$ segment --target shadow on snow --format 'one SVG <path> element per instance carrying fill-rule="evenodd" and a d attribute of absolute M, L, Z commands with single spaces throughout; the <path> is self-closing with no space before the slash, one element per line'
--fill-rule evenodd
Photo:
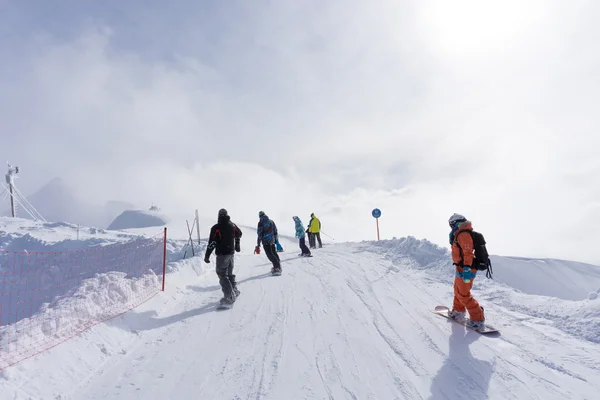
<path fill-rule="evenodd" d="M 467 330 L 462 326 L 451 321 L 447 321 L 452 327 L 452 332 L 449 338 L 449 352 L 446 360 L 431 383 L 431 395 L 428 400 L 464 399 L 475 400 L 488 398 L 489 383 L 495 364 L 474 358 L 469 348 L 470 344 L 479 339 L 481 334 Z"/>
<path fill-rule="evenodd" d="M 162 318 L 156 318 L 157 312 L 153 310 L 141 312 L 131 312 L 107 322 L 111 325 L 115 326 L 124 330 L 134 332 L 151 330 L 164 327 L 179 322 L 186 322 L 187 319 L 208 313 L 216 311 L 216 307 L 219 305 L 219 301 L 213 301 L 203 305 L 199 308 L 188 310 L 178 314 L 169 316 Z M 206 287 L 192 286 L 190 284 L 187 288 L 200 293 L 222 290 L 219 285 Z M 267 278 L 273 276 L 270 272 L 260 275 L 251 277 L 238 281 L 238 284 L 254 280 Z"/>

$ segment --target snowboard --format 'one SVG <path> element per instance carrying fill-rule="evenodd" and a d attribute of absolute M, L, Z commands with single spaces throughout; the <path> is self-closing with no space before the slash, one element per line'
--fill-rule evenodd
<path fill-rule="evenodd" d="M 233 306 L 233 304 L 219 304 L 218 306 L 217 304 L 216 310 L 227 310 L 232 308 Z"/>
<path fill-rule="evenodd" d="M 282 272 L 280 271 L 273 271 L 271 272 L 273 276 L 281 276 L 282 274 Z"/>
<path fill-rule="evenodd" d="M 435 307 L 434 311 L 431 311 L 436 314 L 444 317 L 449 320 L 464 326 L 468 329 L 477 332 L 481 334 L 487 334 L 491 333 L 500 332 L 498 330 L 490 325 L 485 324 L 483 329 L 477 329 L 469 327 L 466 323 L 469 319 L 460 320 L 456 320 L 449 317 L 448 314 L 450 310 L 449 308 L 445 306 L 440 305 Z"/>
<path fill-rule="evenodd" d="M 230 304 L 226 303 L 220 303 L 216 306 L 216 310 L 224 310 L 231 309 L 235 303 Z M 236 300 L 240 297 L 238 296 L 240 295 L 236 296 Z"/>
<path fill-rule="evenodd" d="M 305 257 L 305 258 L 308 257 L 313 257 L 313 256 L 312 254 L 308 255 L 304 255 L 301 253 L 297 255 L 299 256 L 297 257 L 302 257 L 300 258 Z"/>

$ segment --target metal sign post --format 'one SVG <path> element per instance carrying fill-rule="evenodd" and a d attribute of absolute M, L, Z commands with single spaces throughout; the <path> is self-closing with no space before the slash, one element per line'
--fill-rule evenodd
<path fill-rule="evenodd" d="M 381 216 L 381 212 L 378 208 L 376 208 L 372 210 L 372 215 L 376 220 L 377 236 L 377 240 L 380 240 L 379 227 L 378 221 L 380 216 Z"/>

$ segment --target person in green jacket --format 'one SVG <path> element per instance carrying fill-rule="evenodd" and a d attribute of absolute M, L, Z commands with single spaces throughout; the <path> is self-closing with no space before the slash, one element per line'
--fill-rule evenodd
<path fill-rule="evenodd" d="M 321 228 L 321 224 L 319 219 L 312 212 L 311 217 L 308 226 L 309 239 L 309 243 L 311 250 L 316 248 L 315 238 L 318 242 L 319 246 L 317 247 L 322 248 L 322 243 L 320 235 Z"/>

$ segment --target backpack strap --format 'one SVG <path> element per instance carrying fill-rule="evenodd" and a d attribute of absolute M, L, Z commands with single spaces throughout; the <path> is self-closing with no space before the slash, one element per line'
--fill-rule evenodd
<path fill-rule="evenodd" d="M 492 276 L 493 272 L 492 270 L 492 266 L 491 259 L 488 258 L 488 268 L 486 272 L 486 277 L 489 279 L 493 279 Z"/>
<path fill-rule="evenodd" d="M 464 267 L 464 259 L 462 255 L 462 249 L 458 241 L 458 238 L 460 234 L 464 233 L 468 233 L 471 237 L 472 239 L 472 231 L 468 230 L 465 230 L 460 232 L 455 236 L 454 241 L 454 242 L 461 251 L 460 253 L 461 257 L 461 261 L 457 264 L 458 263 L 453 263 L 453 265 L 457 266 Z"/>

